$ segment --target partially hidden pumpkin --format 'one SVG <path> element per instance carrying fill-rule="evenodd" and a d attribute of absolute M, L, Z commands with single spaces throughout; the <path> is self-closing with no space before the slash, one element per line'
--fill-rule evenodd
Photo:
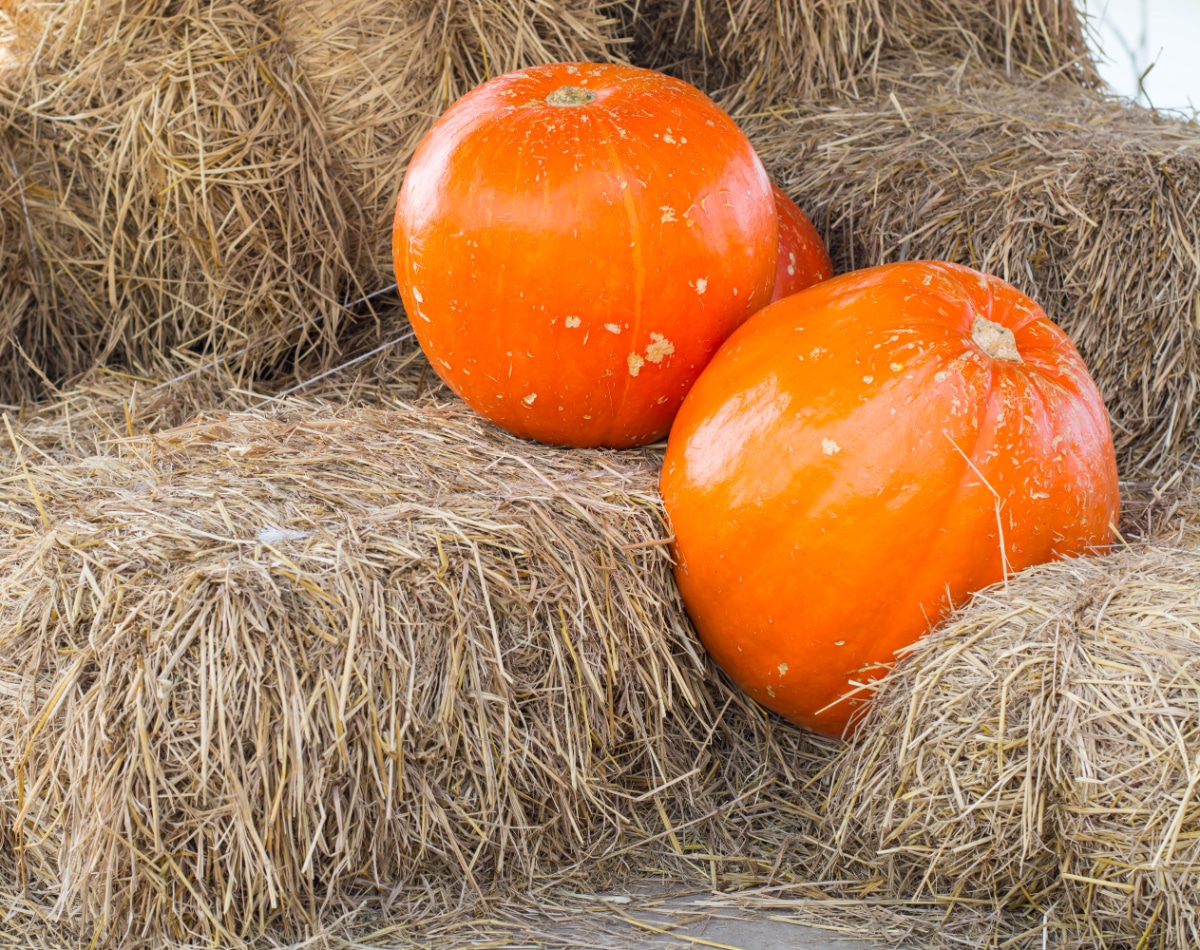
<path fill-rule="evenodd" d="M 421 345 L 437 373 L 477 411 L 519 436 L 558 445 L 626 447 L 662 439 L 693 381 L 728 334 L 769 301 L 775 277 L 778 227 L 769 178 L 748 140 L 728 116 L 694 87 L 652 71 L 621 66 L 578 63 L 531 68 L 496 78 L 463 97 L 438 121 L 414 154 L 398 199 L 393 236 L 394 265 L 402 298 Z"/>
<path fill-rule="evenodd" d="M 779 186 L 773 186 L 779 226 L 776 279 L 771 301 L 772 303 L 833 276 L 833 266 L 828 250 L 812 222 L 800 207 Z"/>
<path fill-rule="evenodd" d="M 1115 456 L 1105 407 L 1075 347 L 1034 302 L 1000 279 L 947 263 L 914 262 L 884 266 L 832 278 L 766 308 L 731 336 L 690 391 L 670 435 L 660 486 L 675 539 L 676 577 L 689 613 L 710 654 L 751 697 L 804 728 L 841 736 L 899 650 L 913 643 L 970 594 L 1032 564 L 1087 552 L 1110 541 L 1119 506 Z"/>

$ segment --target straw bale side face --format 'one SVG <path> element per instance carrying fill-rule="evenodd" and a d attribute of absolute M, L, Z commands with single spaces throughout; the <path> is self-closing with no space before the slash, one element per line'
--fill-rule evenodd
<path fill-rule="evenodd" d="M 952 70 L 921 73 L 914 63 L 917 84 L 895 84 L 877 99 L 843 105 L 818 105 L 784 117 L 751 121 L 746 128 L 772 174 L 800 203 L 826 235 L 838 271 L 906 259 L 948 259 L 1004 277 L 1038 301 L 1078 345 L 1109 406 L 1119 455 L 1128 473 L 1138 466 L 1167 470 L 1195 450 L 1200 414 L 1200 131 L 1194 126 L 1155 120 L 1149 114 L 1102 101 L 1068 84 L 1042 93 L 1000 82 L 990 75 Z"/>
<path fill-rule="evenodd" d="M 0 110 L 5 126 L 0 185 L 4 213 L 31 235 L 29 259 L 5 261 L 35 297 L 32 315 L 3 300 L 5 320 L 22 319 L 30 357 L 51 379 L 62 379 L 107 361 L 156 377 L 209 353 L 229 353 L 263 340 L 242 360 L 249 373 L 287 373 L 292 359 L 333 356 L 348 315 L 341 304 L 390 283 L 390 210 L 409 156 L 423 133 L 451 100 L 496 71 L 563 58 L 615 58 L 618 23 L 599 0 L 540 2 L 324 2 L 160 0 L 136 5 L 106 0 L 98 3 L 32 4 L 20 41 L 39 53 L 0 79 Z"/>
<path fill-rule="evenodd" d="M 18 403 L 36 393 L 36 385 L 31 387 L 31 377 L 37 377 L 20 354 L 27 342 L 22 336 L 29 328 L 28 314 L 33 294 L 28 284 L 28 261 L 30 241 L 23 182 L 12 170 L 16 164 L 4 129 L 7 119 L 0 117 L 0 402 Z M 14 0 L 0 0 L 0 89 L 8 76 L 18 73 L 29 57 L 20 34 L 30 31 L 29 11 Z"/>
<path fill-rule="evenodd" d="M 1084 619 L 1101 632 L 1095 644 L 1084 641 L 1064 703 L 1058 743 L 1062 757 L 1056 825 L 1063 855 L 1061 888 L 1066 906 L 1074 909 L 1080 922 L 1100 931 L 1138 938 L 1148 931 L 1146 946 L 1188 948 L 1200 945 L 1200 715 L 1200 558 L 1194 551 L 1182 556 L 1166 553 L 1145 564 L 1131 563 L 1111 582 L 1114 598 L 1087 603 Z"/>
<path fill-rule="evenodd" d="M 914 649 L 888 678 L 859 733 L 863 740 L 840 762 L 838 787 L 828 802 L 829 826 L 844 854 L 865 863 L 895 896 L 937 899 L 976 919 L 981 930 L 1017 928 L 1036 941 L 1044 928 L 1055 946 L 1195 946 L 1198 938 L 1195 899 L 1200 869 L 1200 771 L 1200 552 L 1193 532 L 1178 548 L 1161 541 L 1098 558 L 1061 562 L 1028 571 L 985 593 Z"/>
<path fill-rule="evenodd" d="M 7 580 L 0 610 L 0 833 L 23 844 L 19 868 L 7 847 L 0 852 L 0 891 L 12 895 L 23 881 L 42 905 L 117 945 L 130 924 L 154 937 L 194 933 L 227 946 L 260 930 L 294 934 L 366 893 L 389 895 L 414 913 L 437 914 L 478 892 L 586 871 L 606 853 L 651 840 L 671 852 L 719 813 L 717 796 L 755 795 L 772 774 L 760 757 L 761 724 L 718 725 L 718 709 L 740 706 L 706 671 L 672 586 L 655 486 L 658 461 L 651 453 L 560 452 L 516 442 L 455 406 L 398 412 L 352 410 L 239 416 L 108 447 L 111 454 L 60 463 L 26 458 L 37 497 L 22 478 L 1 489 L 0 568 Z M 732 753 L 709 745 L 728 731 L 738 736 Z"/>
<path fill-rule="evenodd" d="M 6 134 L 24 189 L 36 249 L 29 266 L 37 303 L 33 358 L 52 376 L 60 378 L 111 358 L 146 372 L 161 371 L 178 349 L 183 356 L 228 349 L 306 321 L 308 328 L 258 351 L 255 358 L 269 365 L 285 347 L 331 349 L 340 313 L 338 302 L 352 283 L 347 268 L 340 187 L 329 171 L 323 128 L 266 4 L 159 0 L 137 6 L 105 0 L 99 3 L 38 7 L 46 13 L 38 54 L 4 85 L 4 113 L 11 116 Z"/>
<path fill-rule="evenodd" d="M 640 4 L 634 35 L 637 62 L 676 74 L 709 92 L 734 114 L 747 114 L 786 105 L 789 98 L 871 93 L 880 66 L 899 54 L 933 54 L 1002 70 L 1013 76 L 1037 77 L 1061 71 L 1081 83 L 1094 84 L 1098 79 L 1086 43 L 1082 20 L 1072 0 L 819 0 L 802 3 L 780 3 L 773 0 L 654 0 Z"/>
<path fill-rule="evenodd" d="M 827 808 L 831 833 L 842 852 L 866 863 L 885 882 L 888 894 L 916 899 L 957 897 L 994 902 L 996 910 L 1041 898 L 1054 882 L 1058 866 L 1052 827 L 1046 823 L 1046 782 L 1057 766 L 1052 738 L 1057 707 L 1057 627 L 1044 610 L 1015 608 L 1000 632 L 1001 605 L 992 604 L 982 624 L 963 619 L 931 635 L 891 674 L 859 731 L 864 741 L 844 757 Z M 1052 593 L 1072 599 L 1073 581 L 1063 578 Z"/>
<path fill-rule="evenodd" d="M 733 114 L 754 112 L 793 96 L 812 96 L 831 91 L 850 92 L 871 72 L 885 41 L 884 17 L 879 0 L 818 0 L 812 3 L 778 3 L 767 0 L 654 0 L 640 4 L 634 34 L 636 63 L 673 74 L 705 90 Z"/>
<path fill-rule="evenodd" d="M 300 0 L 279 4 L 281 27 L 302 68 L 315 105 L 322 117 L 338 179 L 347 186 L 362 216 L 354 221 L 357 271 L 362 282 L 382 286 L 393 282 L 390 242 L 395 201 L 409 158 L 434 121 L 452 102 L 485 80 L 513 70 L 556 61 L 614 61 L 622 58 L 620 4 L 598 0 L 521 0 L 515 3 L 492 0 L 413 0 L 399 5 L 391 0 Z"/>
<path fill-rule="evenodd" d="M 1088 86 L 1100 81 L 1086 40 L 1086 27 L 1078 5 L 1070 0 L 892 0 L 887 13 L 889 42 L 896 50 L 944 55 L 959 60 L 973 55 L 979 63 L 1001 70 L 1014 79 L 1039 79 L 1050 74 L 1062 74 Z"/>

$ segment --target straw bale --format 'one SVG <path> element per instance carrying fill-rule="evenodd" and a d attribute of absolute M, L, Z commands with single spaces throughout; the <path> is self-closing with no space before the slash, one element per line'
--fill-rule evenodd
<path fill-rule="evenodd" d="M 671 68 L 682 37 L 729 34 L 712 49 L 713 70 L 683 70 L 707 90 L 739 83 L 731 104 L 829 88 L 850 90 L 894 49 L 934 49 L 1043 71 L 1081 53 L 1077 18 L 1066 0 L 974 0 L 966 5 L 929 0 L 781 5 L 752 0 L 703 6 L 672 0 L 415 0 L 401 4 L 378 0 L 257 0 L 253 3 L 83 0 L 5 2 L 18 10 L 15 46 L 18 66 L 0 78 L 0 142 L 0 217 L 14 300 L 0 300 L 3 319 L 30 358 L 15 381 L 0 380 L 0 399 L 21 402 L 48 379 L 58 382 L 101 363 L 164 377 L 205 355 L 230 353 L 257 341 L 243 359 L 252 376 L 287 374 L 294 354 L 336 355 L 344 325 L 374 314 L 348 315 L 341 304 L 390 282 L 390 205 L 412 148 L 443 108 L 469 87 L 502 71 L 555 59 L 621 59 L 633 49 L 640 64 Z"/>
<path fill-rule="evenodd" d="M 162 382 L 115 369 L 99 366 L 69 380 L 69 385 L 44 387 L 50 395 L 6 409 L 19 436 L 36 453 L 47 453 L 62 461 L 109 453 L 113 440 L 177 427 L 199 417 L 272 405 L 282 392 L 294 389 L 325 405 L 401 408 L 420 395 L 446 397 L 450 394 L 424 360 L 394 287 L 370 301 L 378 322 L 375 326 L 364 322 L 345 330 L 340 343 L 357 356 L 347 358 L 325 371 L 317 353 L 295 361 L 289 375 L 269 379 L 250 376 L 238 353 L 211 356 Z M 16 464 L 6 435 L 0 438 L 0 466 L 7 453 L 9 463 Z"/>
<path fill-rule="evenodd" d="M 330 348 L 342 314 L 338 303 L 351 287 L 345 255 L 346 225 L 321 126 L 296 66 L 263 4 L 104 0 L 34 5 L 43 15 L 26 67 L 6 77 L 0 91 L 3 132 L 11 167 L 4 171 L 6 191 L 16 173 L 28 213 L 27 265 L 20 277 L 37 302 L 24 335 L 43 373 L 57 380 L 109 359 L 143 372 L 158 372 L 180 357 L 228 350 L 302 322 L 309 326 L 254 352 L 268 366 L 286 348 Z"/>
<path fill-rule="evenodd" d="M 29 14 L 19 23 L 20 67 L 0 74 L 0 219 L 4 231 L 4 263 L 17 293 L 33 300 L 29 309 L 1 299 L 3 318 L 40 372 L 57 382 L 100 363 L 162 377 L 209 354 L 228 354 L 255 343 L 243 359 L 252 375 L 287 373 L 292 358 L 336 356 L 344 325 L 355 320 L 342 304 L 391 282 L 386 246 L 390 228 L 388 209 L 416 140 L 453 98 L 494 71 L 548 60 L 616 55 L 610 32 L 617 24 L 600 0 L 362 2 L 177 0 L 23 3 Z M 22 391 L 0 380 L 3 400 L 16 402 Z"/>
<path fill-rule="evenodd" d="M 1200 728 L 1200 495 L 1193 495 L 1168 515 L 1176 533 L 1100 557 L 1060 562 L 1027 571 L 975 597 L 972 603 L 913 649 L 887 677 L 859 731 L 860 740 L 832 769 L 832 791 L 826 804 L 827 835 L 843 852 L 830 866 L 853 867 L 861 880 L 907 902 L 933 901 L 953 929 L 965 918 L 978 942 L 997 933 L 1022 945 L 1194 947 L 1200 939 L 1195 895 L 1200 884 Z M 1163 531 L 1162 510 L 1149 518 Z"/>
<path fill-rule="evenodd" d="M 1168 471 L 1196 451 L 1200 418 L 1200 127 L 1111 102 L 1065 81 L 1036 88 L 1008 83 L 992 72 L 913 61 L 885 84 L 876 98 L 803 104 L 745 123 L 772 176 L 802 205 L 826 237 L 838 271 L 906 259 L 944 259 L 966 264 L 1007 279 L 1037 300 L 1077 343 L 1109 406 L 1119 455 L 1127 478 L 1139 467 Z"/>
<path fill-rule="evenodd" d="M 774 811 L 762 789 L 796 786 L 815 747 L 793 730 L 783 744 L 769 738 L 773 725 L 708 670 L 673 589 L 656 486 L 659 452 L 569 452 L 519 443 L 444 397 L 384 411 L 287 402 L 273 411 L 219 416 L 151 436 L 105 440 L 96 456 L 44 453 L 16 427 L 0 486 L 0 801 L 0 895 L 107 945 L 200 938 L 227 946 L 260 933 L 301 936 L 369 897 L 404 917 L 434 917 L 477 898 L 580 876 L 608 880 L 654 853 L 736 853 L 738 832 L 726 813 Z"/>
<path fill-rule="evenodd" d="M 641 64 L 663 69 L 704 88 L 735 115 L 767 110 L 785 98 L 870 94 L 882 69 L 898 56 L 920 52 L 1001 70 L 1011 76 L 1032 77 L 1059 74 L 1092 86 L 1099 80 L 1087 46 L 1082 18 L 1072 0 L 820 0 L 803 3 L 779 3 L 774 0 L 652 0 L 639 5 L 640 16 L 635 25 L 635 58 Z"/>

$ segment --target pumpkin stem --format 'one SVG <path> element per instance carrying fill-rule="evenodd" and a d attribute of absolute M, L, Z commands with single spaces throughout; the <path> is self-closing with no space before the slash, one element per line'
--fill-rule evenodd
<path fill-rule="evenodd" d="M 571 85 L 565 85 L 548 94 L 545 99 L 546 103 L 555 106 L 580 106 L 588 104 L 596 99 L 596 92 Z"/>
<path fill-rule="evenodd" d="M 980 316 L 975 316 L 971 329 L 971 335 L 976 344 L 989 356 L 996 359 L 1019 363 L 1025 362 L 1018 351 L 1014 333 L 1009 329 L 996 322 Z"/>

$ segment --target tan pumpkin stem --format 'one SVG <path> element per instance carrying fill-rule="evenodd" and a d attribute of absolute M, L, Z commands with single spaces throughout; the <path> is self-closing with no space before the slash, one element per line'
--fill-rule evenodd
<path fill-rule="evenodd" d="M 570 85 L 565 85 L 555 90 L 545 97 L 546 103 L 554 106 L 575 107 L 585 105 L 595 100 L 597 94 L 593 91 Z"/>
<path fill-rule="evenodd" d="M 971 329 L 971 334 L 976 344 L 988 355 L 993 358 L 1018 363 L 1025 363 L 1017 347 L 1014 333 L 1009 329 L 996 322 L 980 316 L 975 316 Z"/>

